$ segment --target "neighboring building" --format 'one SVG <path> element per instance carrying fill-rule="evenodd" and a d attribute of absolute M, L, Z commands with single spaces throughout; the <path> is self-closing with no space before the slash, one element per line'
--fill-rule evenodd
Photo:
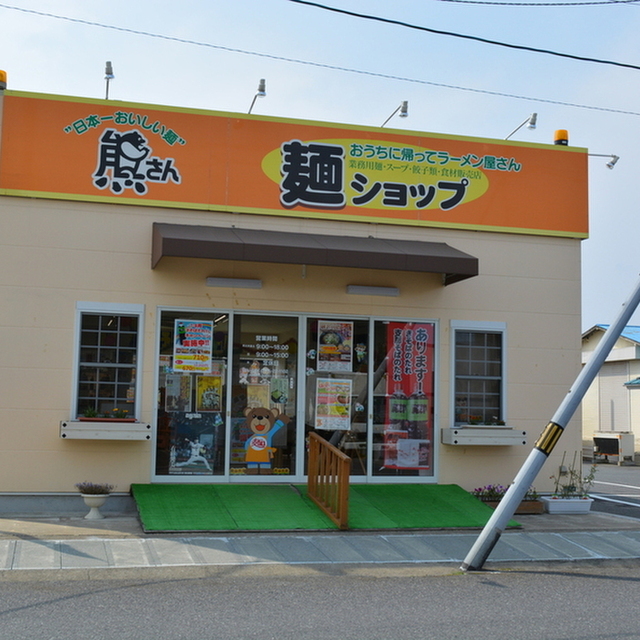
<path fill-rule="evenodd" d="M 588 234 L 586 149 L 450 136 L 7 91 L 0 91 L 0 235 L 2 316 L 0 491 L 7 493 L 69 492 L 81 480 L 109 481 L 122 491 L 139 482 L 304 482 L 307 432 L 318 429 L 353 457 L 352 481 L 455 483 L 469 489 L 484 483 L 510 483 L 580 369 L 581 241 Z M 563 451 L 581 450 L 580 429 L 568 428 L 535 486 L 544 491 Z M 466 423 L 501 423 L 511 428 L 461 428 Z"/>
<path fill-rule="evenodd" d="M 583 438 L 585 447 L 592 447 L 594 435 L 600 432 L 599 437 L 611 437 L 615 434 L 633 434 L 633 443 L 624 445 L 628 448 L 634 445 L 634 451 L 640 451 L 640 326 L 627 325 L 614 345 L 586 394 L 582 403 L 583 429 Z M 597 324 L 583 334 L 583 364 L 586 363 L 610 325 Z"/>

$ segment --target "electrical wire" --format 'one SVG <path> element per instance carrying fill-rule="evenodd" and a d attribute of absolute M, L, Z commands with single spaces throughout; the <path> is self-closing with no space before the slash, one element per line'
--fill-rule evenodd
<path fill-rule="evenodd" d="M 324 10 L 359 18 L 386 23 L 435 34 L 465 39 L 492 45 L 538 53 L 588 62 L 618 66 L 638 70 L 640 70 L 640 66 L 631 64 L 593 58 L 564 53 L 546 49 L 542 49 L 521 45 L 512 44 L 488 39 L 476 36 L 447 31 L 439 30 L 391 19 L 354 12 L 325 5 L 307 0 L 288 0 L 294 3 L 311 6 Z"/>
<path fill-rule="evenodd" d="M 440 88 L 508 98 L 588 110 L 620 114 L 621 115 L 640 116 L 640 112 L 581 104 L 526 96 L 482 89 L 466 87 L 388 74 L 314 62 L 234 48 L 132 29 L 32 10 L 0 3 L 0 8 L 3 8 L 79 24 L 174 42 L 264 58 L 284 62 L 343 72 Z"/>
<path fill-rule="evenodd" d="M 633 4 L 637 5 L 640 0 L 591 0 L 571 2 L 502 2 L 495 0 L 435 0 L 441 2 L 456 3 L 460 4 L 477 5 L 505 6 L 512 7 L 553 7 L 611 5 L 620 4 Z"/>

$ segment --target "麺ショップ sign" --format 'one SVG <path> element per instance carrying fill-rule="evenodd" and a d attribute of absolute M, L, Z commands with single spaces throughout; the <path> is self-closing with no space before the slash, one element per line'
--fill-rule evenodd
<path fill-rule="evenodd" d="M 587 236 L 587 153 L 585 149 L 387 130 L 93 100 L 6 91 L 4 101 L 0 173 L 0 193 L 36 197 L 82 199 L 196 209 L 321 218 L 576 237 Z M 51 158 L 65 158 L 65 162 L 53 162 Z"/>

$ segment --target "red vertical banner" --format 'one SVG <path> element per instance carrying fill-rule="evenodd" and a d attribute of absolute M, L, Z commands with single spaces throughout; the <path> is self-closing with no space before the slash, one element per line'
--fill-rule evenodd
<path fill-rule="evenodd" d="M 435 325 L 431 323 L 413 323 L 391 322 L 387 326 L 387 359 L 386 414 L 384 438 L 385 468 L 394 469 L 433 469 L 433 422 Z"/>

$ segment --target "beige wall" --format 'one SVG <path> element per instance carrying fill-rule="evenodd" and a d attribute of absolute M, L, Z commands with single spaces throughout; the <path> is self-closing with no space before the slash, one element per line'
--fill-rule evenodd
<path fill-rule="evenodd" d="M 456 483 L 468 489 L 487 483 L 509 483 L 577 375 L 580 362 L 580 241 L 568 239 L 356 223 L 341 223 L 277 217 L 163 209 L 149 207 L 0 197 L 0 270 L 2 357 L 0 364 L 1 445 L 2 492 L 52 492 L 73 490 L 74 483 L 85 479 L 114 482 L 122 492 L 132 483 L 150 481 L 152 444 L 148 442 L 67 441 L 59 438 L 59 421 L 70 418 L 75 306 L 77 301 L 145 304 L 142 420 L 153 421 L 156 314 L 158 306 L 261 311 L 279 311 L 434 319 L 440 323 L 437 350 L 437 429 L 450 426 L 450 320 L 505 322 L 507 326 L 507 422 L 530 433 L 529 445 L 510 447 L 439 447 L 439 483 Z M 154 271 L 150 267 L 152 222 L 212 225 L 443 242 L 480 258 L 480 276 L 444 288 L 436 274 L 310 267 L 208 260 L 164 258 Z M 537 489 L 546 491 L 563 450 L 572 451 L 581 447 L 580 419 L 575 416 L 536 482 Z M 262 278 L 263 289 L 249 291 L 206 288 L 205 277 L 214 276 Z M 399 286 L 402 294 L 397 298 L 347 296 L 346 284 Z"/>

